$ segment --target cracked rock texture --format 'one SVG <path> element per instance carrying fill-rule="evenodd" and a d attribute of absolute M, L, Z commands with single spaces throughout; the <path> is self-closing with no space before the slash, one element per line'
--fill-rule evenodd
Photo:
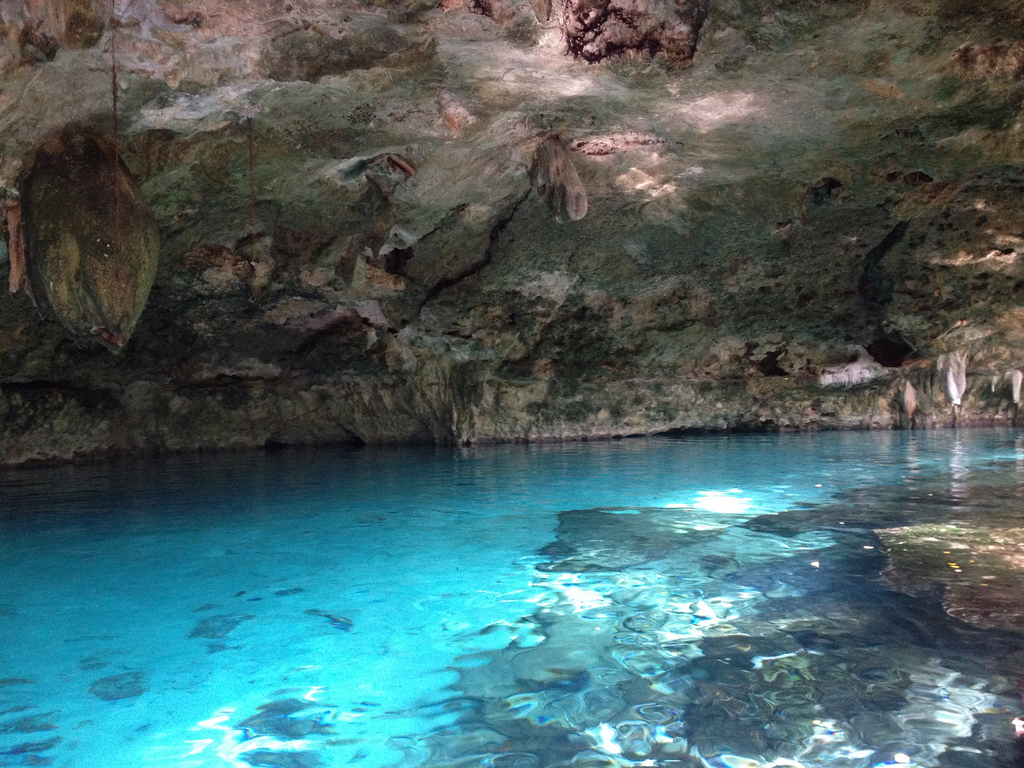
<path fill-rule="evenodd" d="M 146 307 L 122 349 L 82 345 L 39 311 L 24 291 L 0 297 L 0 461 L 12 463 L 138 450 L 183 450 L 307 443 L 572 439 L 678 430 L 930 427 L 1014 420 L 1024 359 L 1024 10 L 1011 0 L 710 0 L 116 0 L 114 17 L 100 0 L 4 0 L 0 7 L 0 186 L 37 226 L 26 184 L 38 148 L 67 131 L 114 147 L 155 217 L 160 242 L 157 269 Z M 967 358 L 962 406 L 953 414 L 942 360 Z M 91 289 L 125 303 L 139 295 L 110 280 Z M 114 195 L 93 194 L 96 222 L 111 221 Z M 27 272 L 42 258 L 28 239 Z M 0 248 L 0 271 L 19 266 Z"/>

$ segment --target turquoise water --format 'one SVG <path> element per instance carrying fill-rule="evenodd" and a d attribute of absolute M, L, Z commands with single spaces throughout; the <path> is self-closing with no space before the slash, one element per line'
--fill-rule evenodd
<path fill-rule="evenodd" d="M 660 438 L 551 446 L 293 451 L 164 459 L 0 472 L 0 766 L 162 767 L 339 766 L 662 766 L 736 768 L 779 766 L 1020 766 L 1011 719 L 1023 706 L 1014 688 L 1024 672 L 1024 636 L 1010 629 L 986 629 L 948 616 L 940 593 L 895 591 L 881 575 L 888 565 L 875 529 L 916 523 L 1019 518 L 1024 474 L 1024 441 L 1011 431 Z"/>

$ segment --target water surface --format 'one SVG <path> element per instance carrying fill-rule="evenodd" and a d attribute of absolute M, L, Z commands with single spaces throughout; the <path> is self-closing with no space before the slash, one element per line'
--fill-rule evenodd
<path fill-rule="evenodd" d="M 917 568 L 912 547 L 890 560 L 884 531 L 955 530 L 1011 531 L 1020 526 L 1024 444 L 1014 431 L 929 432 L 663 438 L 554 446 L 330 450 L 167 458 L 47 469 L 5 470 L 0 475 L 0 766 L 44 765 L 85 767 L 342 766 L 663 766 L 733 768 L 776 766 L 1019 766 L 1011 718 L 1019 711 L 1024 639 L 1013 621 L 956 609 L 1009 574 L 973 573 L 970 556 L 937 575 Z"/>

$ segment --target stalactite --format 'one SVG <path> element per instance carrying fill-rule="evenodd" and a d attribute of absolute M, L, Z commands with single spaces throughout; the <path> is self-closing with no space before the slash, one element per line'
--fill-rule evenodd
<path fill-rule="evenodd" d="M 21 221 L 21 203 L 15 200 L 5 200 L 0 205 L 4 214 L 8 236 L 9 270 L 9 292 L 14 294 L 22 287 L 26 277 L 24 239 Z"/>
<path fill-rule="evenodd" d="M 469 111 L 453 94 L 441 89 L 438 93 L 437 98 L 442 118 L 447 126 L 458 136 L 463 128 L 475 122 L 476 118 Z"/>
<path fill-rule="evenodd" d="M 937 370 L 943 377 L 945 394 L 952 407 L 954 425 L 957 425 L 963 396 L 966 391 L 966 373 L 967 353 L 961 349 L 947 355 L 941 355 L 937 362 Z"/>
<path fill-rule="evenodd" d="M 1014 411 L 1012 423 L 1016 426 L 1020 412 L 1020 406 L 1022 383 L 1024 383 L 1024 372 L 1018 369 L 1014 369 L 1006 373 L 1006 378 L 1009 380 Z"/>
<path fill-rule="evenodd" d="M 1024 383 L 1024 373 L 1016 369 L 1011 371 L 1008 375 L 1011 386 L 1011 390 L 1012 402 L 1019 407 L 1021 396 L 1022 381 Z"/>
<path fill-rule="evenodd" d="M 564 141 L 557 135 L 550 135 L 542 141 L 536 152 L 531 170 L 534 187 L 538 193 L 547 203 L 557 221 L 562 222 L 564 215 L 572 221 L 578 221 L 584 218 L 588 211 L 588 202 L 586 190 L 572 161 L 569 150 Z"/>
<path fill-rule="evenodd" d="M 914 419 L 917 409 L 917 397 L 915 389 L 909 380 L 904 380 L 901 395 L 901 402 L 904 414 L 906 415 L 907 428 L 914 429 L 915 423 Z"/>

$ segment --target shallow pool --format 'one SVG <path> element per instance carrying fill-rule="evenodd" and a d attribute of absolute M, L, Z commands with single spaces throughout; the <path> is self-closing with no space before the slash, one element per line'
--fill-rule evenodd
<path fill-rule="evenodd" d="M 292 451 L 123 461 L 99 465 L 0 471 L 0 766 L 138 767 L 311 766 L 663 766 L 733 768 L 776 766 L 1018 766 L 1021 756 L 1011 719 L 1024 709 L 1017 688 L 1024 671 L 1024 619 L 1015 615 L 1018 571 L 1024 567 L 1024 440 L 1014 431 L 963 431 L 664 438 L 549 446 Z"/>

